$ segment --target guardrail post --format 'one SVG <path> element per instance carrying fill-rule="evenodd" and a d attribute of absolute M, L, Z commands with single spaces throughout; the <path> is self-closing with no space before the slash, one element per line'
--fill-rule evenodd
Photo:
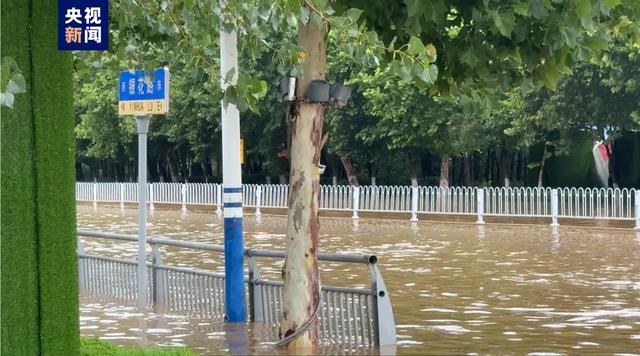
<path fill-rule="evenodd" d="M 555 227 L 559 226 L 558 221 L 558 190 L 556 189 L 552 189 L 551 192 L 551 215 L 552 221 L 551 226 L 555 226 Z"/>
<path fill-rule="evenodd" d="M 359 219 L 358 210 L 359 212 L 359 201 L 360 187 L 358 186 L 354 186 L 353 189 L 353 202 L 352 206 L 353 212 L 352 218 L 355 219 Z"/>
<path fill-rule="evenodd" d="M 479 225 L 485 224 L 484 219 L 483 221 L 484 207 L 484 189 L 477 189 L 476 193 L 477 197 L 477 219 L 476 224 L 481 224 Z"/>
<path fill-rule="evenodd" d="M 93 208 L 96 209 L 97 209 L 97 183 L 94 179 L 93 186 Z"/>
<path fill-rule="evenodd" d="M 187 210 L 186 205 L 186 192 L 187 188 L 186 184 L 183 183 L 181 187 L 181 202 L 182 206 L 181 210 L 184 214 Z"/>
<path fill-rule="evenodd" d="M 261 205 L 262 185 L 258 185 L 256 191 L 256 209 L 255 213 L 257 216 L 261 215 L 260 207 Z"/>
<path fill-rule="evenodd" d="M 260 270 L 253 257 L 249 256 L 248 258 L 249 272 L 249 303 L 250 319 L 255 322 L 258 321 L 264 321 L 264 313 L 262 299 L 263 297 L 262 292 L 262 288 L 255 285 L 261 278 Z"/>
<path fill-rule="evenodd" d="M 218 214 L 222 214 L 222 185 L 220 184 L 216 184 L 216 200 L 217 206 L 216 213 Z"/>
<path fill-rule="evenodd" d="M 418 220 L 417 214 L 418 210 L 418 193 L 419 191 L 417 186 L 412 186 L 411 203 L 411 217 L 410 221 L 413 222 L 417 222 Z"/>
<path fill-rule="evenodd" d="M 154 244 L 152 244 L 152 279 L 153 283 L 152 288 L 152 302 L 154 306 L 160 307 L 166 305 L 166 296 L 165 292 L 166 290 L 164 280 L 164 273 L 159 269 L 163 264 L 163 260 L 158 247 Z"/>
<path fill-rule="evenodd" d="M 637 190 L 635 193 L 635 230 L 640 231 L 640 190 Z"/>
<path fill-rule="evenodd" d="M 149 208 L 152 212 L 154 209 L 154 185 L 153 183 L 149 183 Z"/>
<path fill-rule="evenodd" d="M 77 246 L 78 264 L 79 289 L 86 289 L 86 273 L 82 256 L 84 254 L 84 250 L 81 242 L 80 237 L 77 237 Z"/>
<path fill-rule="evenodd" d="M 372 287 L 373 301 L 374 329 L 374 335 L 376 346 L 396 345 L 396 330 L 395 321 L 389 295 L 383 279 L 377 266 L 375 262 L 369 264 Z"/>
<path fill-rule="evenodd" d="M 120 187 L 120 209 L 123 210 L 124 210 L 124 183 L 119 183 Z"/>

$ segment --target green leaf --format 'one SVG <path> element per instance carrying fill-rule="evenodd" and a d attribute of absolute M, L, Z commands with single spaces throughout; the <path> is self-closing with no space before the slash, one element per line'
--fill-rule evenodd
<path fill-rule="evenodd" d="M 519 3 L 515 5 L 514 5 L 513 9 L 515 13 L 525 17 L 528 17 L 529 13 L 529 7 L 527 3 L 523 2 L 524 3 Z"/>
<path fill-rule="evenodd" d="M 510 38 L 511 37 L 511 33 L 515 24 L 515 16 L 512 10 L 501 12 L 494 11 L 490 11 L 491 16 L 492 15 L 495 25 L 503 36 Z"/>
<path fill-rule="evenodd" d="M 349 18 L 352 22 L 357 22 L 361 16 L 363 12 L 363 10 L 355 8 L 350 8 L 345 12 L 345 16 Z"/>
<path fill-rule="evenodd" d="M 605 13 L 609 13 L 609 11 L 622 3 L 622 0 L 601 0 L 601 2 L 603 9 Z"/>
<path fill-rule="evenodd" d="M 407 51 L 410 55 L 417 55 L 423 52 L 425 48 L 421 41 L 418 37 L 414 36 L 411 36 L 410 41 L 409 39 Z"/>
<path fill-rule="evenodd" d="M 590 0 L 577 0 L 576 3 L 576 13 L 580 18 L 588 16 L 591 12 L 592 8 Z"/>
<path fill-rule="evenodd" d="M 26 91 L 26 87 L 25 80 L 22 74 L 18 73 L 15 73 L 9 81 L 7 87 L 7 92 L 14 93 L 14 94 L 27 92 Z"/>
<path fill-rule="evenodd" d="M 577 34 L 574 28 L 570 27 L 562 27 L 561 32 L 565 41 L 565 42 L 570 48 L 574 48 L 576 46 L 577 42 Z"/>

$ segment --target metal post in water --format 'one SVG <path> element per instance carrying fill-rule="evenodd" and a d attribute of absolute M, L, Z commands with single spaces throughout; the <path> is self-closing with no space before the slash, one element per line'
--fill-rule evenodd
<path fill-rule="evenodd" d="M 244 271 L 243 265 L 244 261 L 243 226 L 241 167 L 239 158 L 240 150 L 240 135 L 239 112 L 234 103 L 226 103 L 222 101 L 222 142 L 223 164 L 223 179 L 224 189 L 223 194 L 224 218 L 225 272 L 225 319 L 229 322 L 244 322 L 246 318 Z M 238 75 L 237 35 L 235 31 L 226 32 L 222 25 L 220 29 L 221 86 L 224 92 L 230 84 L 235 85 Z M 225 79 L 231 70 L 233 74 L 231 83 L 227 83 Z"/>
<path fill-rule="evenodd" d="M 216 212 L 218 215 L 222 214 L 222 185 L 220 184 L 216 184 L 216 197 L 217 207 Z"/>
<path fill-rule="evenodd" d="M 476 193 L 477 197 L 477 219 L 476 224 L 480 225 L 485 224 L 484 219 L 483 221 L 484 207 L 484 189 L 478 189 Z"/>
<path fill-rule="evenodd" d="M 124 183 L 120 183 L 120 209 L 123 210 L 124 210 L 124 192 L 125 188 Z"/>
<path fill-rule="evenodd" d="M 187 210 L 186 205 L 186 192 L 187 188 L 186 184 L 183 183 L 181 187 L 181 203 L 182 207 L 181 209 L 182 213 L 186 213 Z"/>
<path fill-rule="evenodd" d="M 637 190 L 635 193 L 635 230 L 640 231 L 640 190 Z"/>
<path fill-rule="evenodd" d="M 149 123 L 149 116 L 137 116 L 136 120 L 138 136 L 138 209 L 139 221 L 138 244 L 138 267 L 137 271 L 138 293 L 138 308 L 141 310 L 146 310 L 147 302 L 147 278 L 146 255 L 146 225 L 147 221 L 146 210 L 146 202 L 147 198 L 146 194 L 147 174 L 147 138 Z"/>
<path fill-rule="evenodd" d="M 358 213 L 359 207 L 359 198 L 360 188 L 359 186 L 355 186 L 354 188 L 353 186 L 353 213 L 352 218 L 354 219 L 358 219 L 359 217 Z"/>
<path fill-rule="evenodd" d="M 94 210 L 97 209 L 97 183 L 94 177 L 93 188 L 93 206 Z"/>
<path fill-rule="evenodd" d="M 410 221 L 413 222 L 417 222 L 418 220 L 417 214 L 418 208 L 418 187 L 416 186 L 412 186 L 411 203 L 411 217 Z"/>
<path fill-rule="evenodd" d="M 256 210 L 255 214 L 260 217 L 261 213 L 260 209 L 261 205 L 262 187 L 261 185 L 260 185 L 258 185 L 256 191 Z"/>
<path fill-rule="evenodd" d="M 153 213 L 154 207 L 154 187 L 153 183 L 149 183 L 149 208 Z"/>
<path fill-rule="evenodd" d="M 559 226 L 558 221 L 558 193 L 557 189 L 552 189 L 551 192 L 551 212 L 552 222 L 550 226 L 555 227 Z"/>

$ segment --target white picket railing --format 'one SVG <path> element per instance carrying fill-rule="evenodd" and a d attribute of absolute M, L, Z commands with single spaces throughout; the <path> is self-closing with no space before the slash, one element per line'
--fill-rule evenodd
<path fill-rule="evenodd" d="M 319 197 L 321 210 L 353 211 L 353 218 L 358 218 L 358 212 L 411 213 L 411 221 L 417 221 L 419 214 L 448 214 L 477 215 L 479 224 L 483 222 L 483 216 L 526 217 L 540 217 L 551 218 L 553 224 L 557 224 L 557 218 L 625 220 L 635 220 L 635 227 L 640 230 L 640 189 L 521 187 L 495 187 L 479 188 L 475 187 L 379 186 L 340 186 L 326 185 L 320 187 Z M 147 187 L 150 207 L 158 203 L 179 204 L 185 212 L 188 205 L 201 205 L 216 206 L 218 211 L 222 212 L 222 185 L 203 183 L 149 183 Z M 93 202 L 94 206 L 99 202 L 120 203 L 121 208 L 126 203 L 135 203 L 137 199 L 137 183 L 104 183 L 78 182 L 76 186 L 76 200 Z M 256 208 L 256 213 L 260 214 L 260 208 L 288 208 L 288 185 L 264 184 L 244 184 L 243 189 L 243 206 Z"/>

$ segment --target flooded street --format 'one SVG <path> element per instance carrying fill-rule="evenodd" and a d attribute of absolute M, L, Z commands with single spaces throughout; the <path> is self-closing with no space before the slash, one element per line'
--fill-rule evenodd
<path fill-rule="evenodd" d="M 545 225 L 479 225 L 462 223 L 424 222 L 413 224 L 408 221 L 333 218 L 321 218 L 320 247 L 322 252 L 375 254 L 389 291 L 397 324 L 397 354 L 446 354 L 609 353 L 640 354 L 640 233 L 627 229 L 606 229 L 564 226 L 554 229 Z M 266 341 L 268 333 L 255 326 L 246 333 L 227 329 L 216 320 L 157 314 L 141 315 L 132 307 L 82 294 L 81 299 L 81 334 L 99 336 L 121 344 L 186 345 L 195 351 L 206 353 L 257 353 L 272 350 L 246 340 L 258 339 Z M 204 213 L 157 210 L 149 218 L 148 236 L 160 235 L 174 239 L 223 244 L 222 219 L 214 213 Z M 80 205 L 77 212 L 78 228 L 132 234 L 137 232 L 137 213 L 135 209 L 97 208 Z M 250 248 L 283 249 L 286 224 L 285 216 L 264 215 L 258 219 L 254 216 L 245 217 L 245 245 Z M 165 262 L 172 265 L 223 271 L 223 255 L 170 248 L 162 251 Z M 321 263 L 323 284 L 356 287 L 367 287 L 368 273 L 365 265 L 349 266 Z M 135 259 L 136 244 L 82 238 L 86 253 Z M 278 275 L 282 261 L 265 259 L 261 264 L 264 274 L 273 278 Z M 373 350 L 350 350 L 359 353 L 367 353 Z M 338 350 L 324 349 L 322 353 L 333 353 Z"/>

